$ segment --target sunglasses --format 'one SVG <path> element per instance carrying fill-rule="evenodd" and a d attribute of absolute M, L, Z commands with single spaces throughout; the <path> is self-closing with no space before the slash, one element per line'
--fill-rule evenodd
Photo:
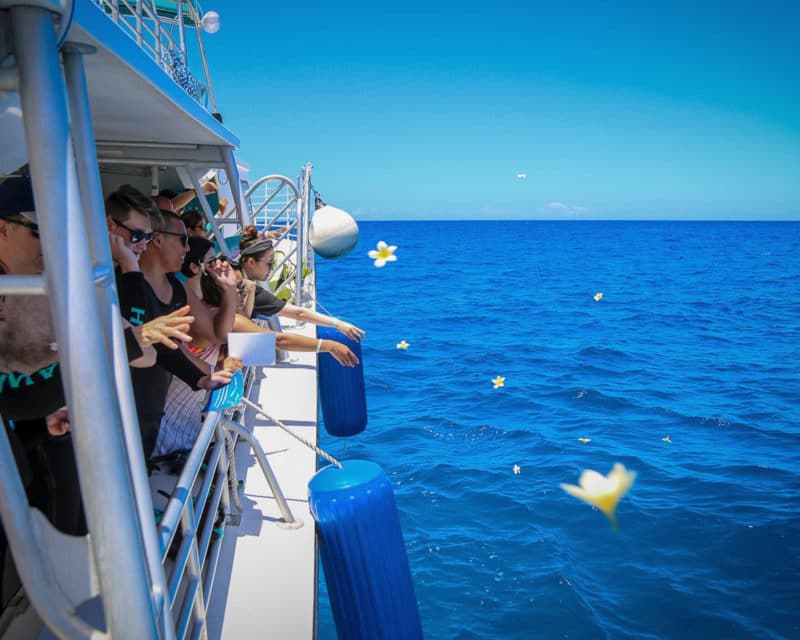
<path fill-rule="evenodd" d="M 32 236 L 35 238 L 40 238 L 39 228 L 38 224 L 31 222 L 20 220 L 11 219 L 7 219 L 7 223 L 8 222 L 27 228 L 31 231 Z"/>
<path fill-rule="evenodd" d="M 164 231 L 160 231 L 157 233 L 162 234 L 169 235 L 181 238 L 182 245 L 188 246 L 188 237 L 187 233 L 178 232 Z"/>
<path fill-rule="evenodd" d="M 142 230 L 132 229 L 122 223 L 112 219 L 115 225 L 125 230 L 129 233 L 130 241 L 132 244 L 136 244 L 144 240 L 148 244 L 152 241 L 155 235 L 153 232 L 146 232 Z"/>

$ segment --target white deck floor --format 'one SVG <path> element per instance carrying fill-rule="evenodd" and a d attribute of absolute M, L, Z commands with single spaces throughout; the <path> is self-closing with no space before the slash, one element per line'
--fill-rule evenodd
<path fill-rule="evenodd" d="M 240 442 L 237 448 L 237 472 L 246 485 L 240 496 L 243 509 L 241 526 L 227 528 L 215 587 L 208 613 L 209 637 L 236 640 L 258 636 L 288 640 L 316 638 L 316 601 L 317 559 L 314 522 L 308 510 L 308 482 L 316 469 L 316 454 L 280 429 L 249 410 L 246 420 L 264 450 L 295 518 L 304 520 L 299 530 L 280 527 L 281 514 L 256 459 L 245 443 Z M 293 362 L 263 369 L 262 379 L 257 380 L 259 404 L 269 413 L 306 440 L 317 443 L 317 390 L 315 353 L 292 353 Z M 315 324 L 294 328 L 284 321 L 284 330 L 310 336 L 315 336 Z"/>

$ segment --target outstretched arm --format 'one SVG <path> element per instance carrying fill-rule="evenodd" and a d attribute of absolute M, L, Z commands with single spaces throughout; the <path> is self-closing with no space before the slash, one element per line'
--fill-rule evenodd
<path fill-rule="evenodd" d="M 355 325 L 338 319 L 334 317 L 321 314 L 304 308 L 289 304 L 286 304 L 278 315 L 285 317 L 289 317 L 301 321 L 323 326 L 330 326 L 336 328 L 349 338 L 356 341 L 360 341 L 365 335 L 365 331 Z"/>
<path fill-rule="evenodd" d="M 281 332 L 275 332 L 276 344 L 277 349 L 300 352 L 317 351 L 318 347 L 320 352 L 330 353 L 341 364 L 345 366 L 355 366 L 359 362 L 357 357 L 345 344 L 332 340 L 324 340 L 320 341 L 314 338 Z M 237 313 L 234 330 L 236 332 L 273 333 L 260 326 Z"/>

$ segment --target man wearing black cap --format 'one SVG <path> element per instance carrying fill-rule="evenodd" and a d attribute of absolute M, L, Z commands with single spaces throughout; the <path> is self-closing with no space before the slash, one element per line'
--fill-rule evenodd
<path fill-rule="evenodd" d="M 79 535 L 86 533 L 78 481 L 57 355 L 54 351 L 49 363 L 35 371 L 0 371 L 0 409 L 19 472 L 31 505 L 40 509 L 57 529 L 65 533 Z M 29 178 L 13 177 L 0 182 L 0 272 L 12 275 L 33 275 L 43 273 L 44 266 L 31 184 Z M 0 530 L 0 607 L 4 606 L 19 587 L 13 565 L 8 559 L 4 534 Z M 49 306 L 45 298 L 41 297 L 38 313 L 49 320 Z M 35 331 L 40 325 L 50 325 L 44 318 L 31 318 L 30 327 Z M 5 321 L 6 299 L 0 297 L 0 321 Z"/>

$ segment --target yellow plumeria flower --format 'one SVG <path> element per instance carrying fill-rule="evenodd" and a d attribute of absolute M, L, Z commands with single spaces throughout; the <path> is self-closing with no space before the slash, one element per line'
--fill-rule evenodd
<path fill-rule="evenodd" d="M 400 340 L 402 341 L 396 345 L 397 350 L 398 349 L 405 350 L 411 345 L 404 340 Z"/>
<path fill-rule="evenodd" d="M 595 301 L 600 301 L 603 297 L 603 293 L 601 292 L 597 292 L 593 297 Z"/>
<path fill-rule="evenodd" d="M 618 503 L 631 487 L 635 481 L 636 473 L 626 470 L 625 466 L 616 462 L 607 477 L 593 470 L 584 470 L 579 479 L 580 486 L 561 483 L 561 488 L 571 495 L 582 500 L 599 509 L 608 517 L 615 530 L 617 526 L 615 512 Z"/>
<path fill-rule="evenodd" d="M 377 244 L 377 250 L 370 250 L 368 254 L 370 258 L 374 259 L 374 263 L 375 267 L 383 267 L 388 262 L 396 261 L 397 258 L 394 254 L 398 246 L 388 246 L 386 242 L 380 240 Z"/>
<path fill-rule="evenodd" d="M 494 389 L 497 389 L 504 386 L 505 377 L 503 377 L 498 375 L 491 381 L 494 385 Z"/>
<path fill-rule="evenodd" d="M 514 464 L 513 469 L 513 473 L 516 475 L 520 473 L 521 469 L 521 468 L 518 464 Z"/>
<path fill-rule="evenodd" d="M 582 438 L 578 438 L 579 442 L 586 444 L 590 442 L 591 442 L 591 439 L 589 438 L 580 437 Z"/>

